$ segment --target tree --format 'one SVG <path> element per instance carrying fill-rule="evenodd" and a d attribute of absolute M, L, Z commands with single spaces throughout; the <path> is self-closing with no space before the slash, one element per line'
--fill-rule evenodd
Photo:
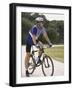
<path fill-rule="evenodd" d="M 37 13 L 26 13 L 22 12 L 21 19 L 21 23 L 22 27 L 21 25 L 22 29 L 21 27 L 22 33 L 22 43 L 24 46 L 26 39 L 26 38 L 28 34 L 28 33 L 31 28 L 35 23 L 35 18 L 39 16 L 43 17 L 45 21 L 44 24 L 44 25 L 47 30 L 46 30 L 49 37 L 52 42 L 53 43 L 57 44 L 62 43 L 63 45 L 64 41 L 64 21 L 60 20 L 61 21 L 54 20 L 50 21 L 46 20 L 46 19 L 45 15 Z M 42 35 L 38 38 L 44 43 L 46 43 L 46 42 L 43 36 Z"/>

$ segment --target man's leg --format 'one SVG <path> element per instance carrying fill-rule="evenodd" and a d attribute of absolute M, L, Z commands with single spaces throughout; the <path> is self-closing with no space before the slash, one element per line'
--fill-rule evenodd
<path fill-rule="evenodd" d="M 40 56 L 41 58 L 42 53 L 39 49 L 38 56 L 38 60 L 37 64 L 40 63 L 41 63 Z"/>
<path fill-rule="evenodd" d="M 41 58 L 42 52 L 43 44 L 40 40 L 38 43 L 40 47 L 39 49 L 38 56 L 38 60 L 37 64 L 40 63 L 41 63 L 40 56 Z"/>
<path fill-rule="evenodd" d="M 30 57 L 31 45 L 27 44 L 26 44 L 26 51 L 25 62 L 24 61 L 26 72 L 26 76 L 29 77 L 29 73 L 28 70 Z"/>
<path fill-rule="evenodd" d="M 30 57 L 30 53 L 26 53 L 25 60 L 25 66 L 26 72 L 26 76 L 29 77 L 29 73 L 28 70 Z"/>

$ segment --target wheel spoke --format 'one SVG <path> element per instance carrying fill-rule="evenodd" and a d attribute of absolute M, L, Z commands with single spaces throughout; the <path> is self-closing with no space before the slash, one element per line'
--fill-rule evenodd
<path fill-rule="evenodd" d="M 44 76 L 52 76 L 54 72 L 54 65 L 52 60 L 49 56 L 45 56 L 43 60 L 42 69 Z"/>
<path fill-rule="evenodd" d="M 32 56 L 29 61 L 29 65 L 28 70 L 29 74 L 32 74 L 33 73 L 35 69 L 35 65 L 33 61 L 33 60 Z"/>

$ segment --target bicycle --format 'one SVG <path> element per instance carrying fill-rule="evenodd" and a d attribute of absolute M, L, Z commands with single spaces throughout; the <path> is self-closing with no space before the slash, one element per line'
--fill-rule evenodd
<path fill-rule="evenodd" d="M 39 50 L 32 50 L 30 57 L 28 70 L 29 74 L 33 74 L 33 73 L 37 66 L 38 68 L 41 64 L 42 71 L 45 77 L 46 76 L 53 76 L 54 72 L 54 65 L 53 61 L 51 57 L 45 54 L 44 49 L 48 48 L 46 47 L 47 48 L 42 47 L 42 49 L 40 45 Z M 35 56 L 35 52 L 38 52 L 40 50 L 41 51 L 41 55 L 40 58 L 41 62 L 38 64 L 36 63 Z M 48 70 L 47 71 L 47 69 L 48 69 Z"/>

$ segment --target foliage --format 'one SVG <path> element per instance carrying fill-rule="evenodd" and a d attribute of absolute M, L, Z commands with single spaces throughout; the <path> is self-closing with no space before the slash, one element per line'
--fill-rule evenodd
<path fill-rule="evenodd" d="M 64 63 L 64 46 L 62 45 L 59 46 L 58 44 L 57 46 L 50 48 L 45 49 L 45 53 L 51 57 L 55 60 L 56 60 L 60 61 Z"/>
<path fill-rule="evenodd" d="M 22 20 L 21 18 L 22 32 L 22 44 L 25 44 L 25 41 L 29 31 L 31 28 L 35 23 L 35 18 L 39 16 L 41 16 L 45 19 L 44 26 L 47 30 L 47 33 L 52 43 L 57 44 L 63 44 L 64 42 L 64 21 L 60 20 L 61 21 L 54 20 L 50 21 L 46 20 L 46 19 L 45 15 L 41 15 L 38 13 L 26 13 L 22 12 L 22 17 L 21 15 Z M 38 38 L 44 43 L 46 43 L 46 42 L 42 35 Z"/>

